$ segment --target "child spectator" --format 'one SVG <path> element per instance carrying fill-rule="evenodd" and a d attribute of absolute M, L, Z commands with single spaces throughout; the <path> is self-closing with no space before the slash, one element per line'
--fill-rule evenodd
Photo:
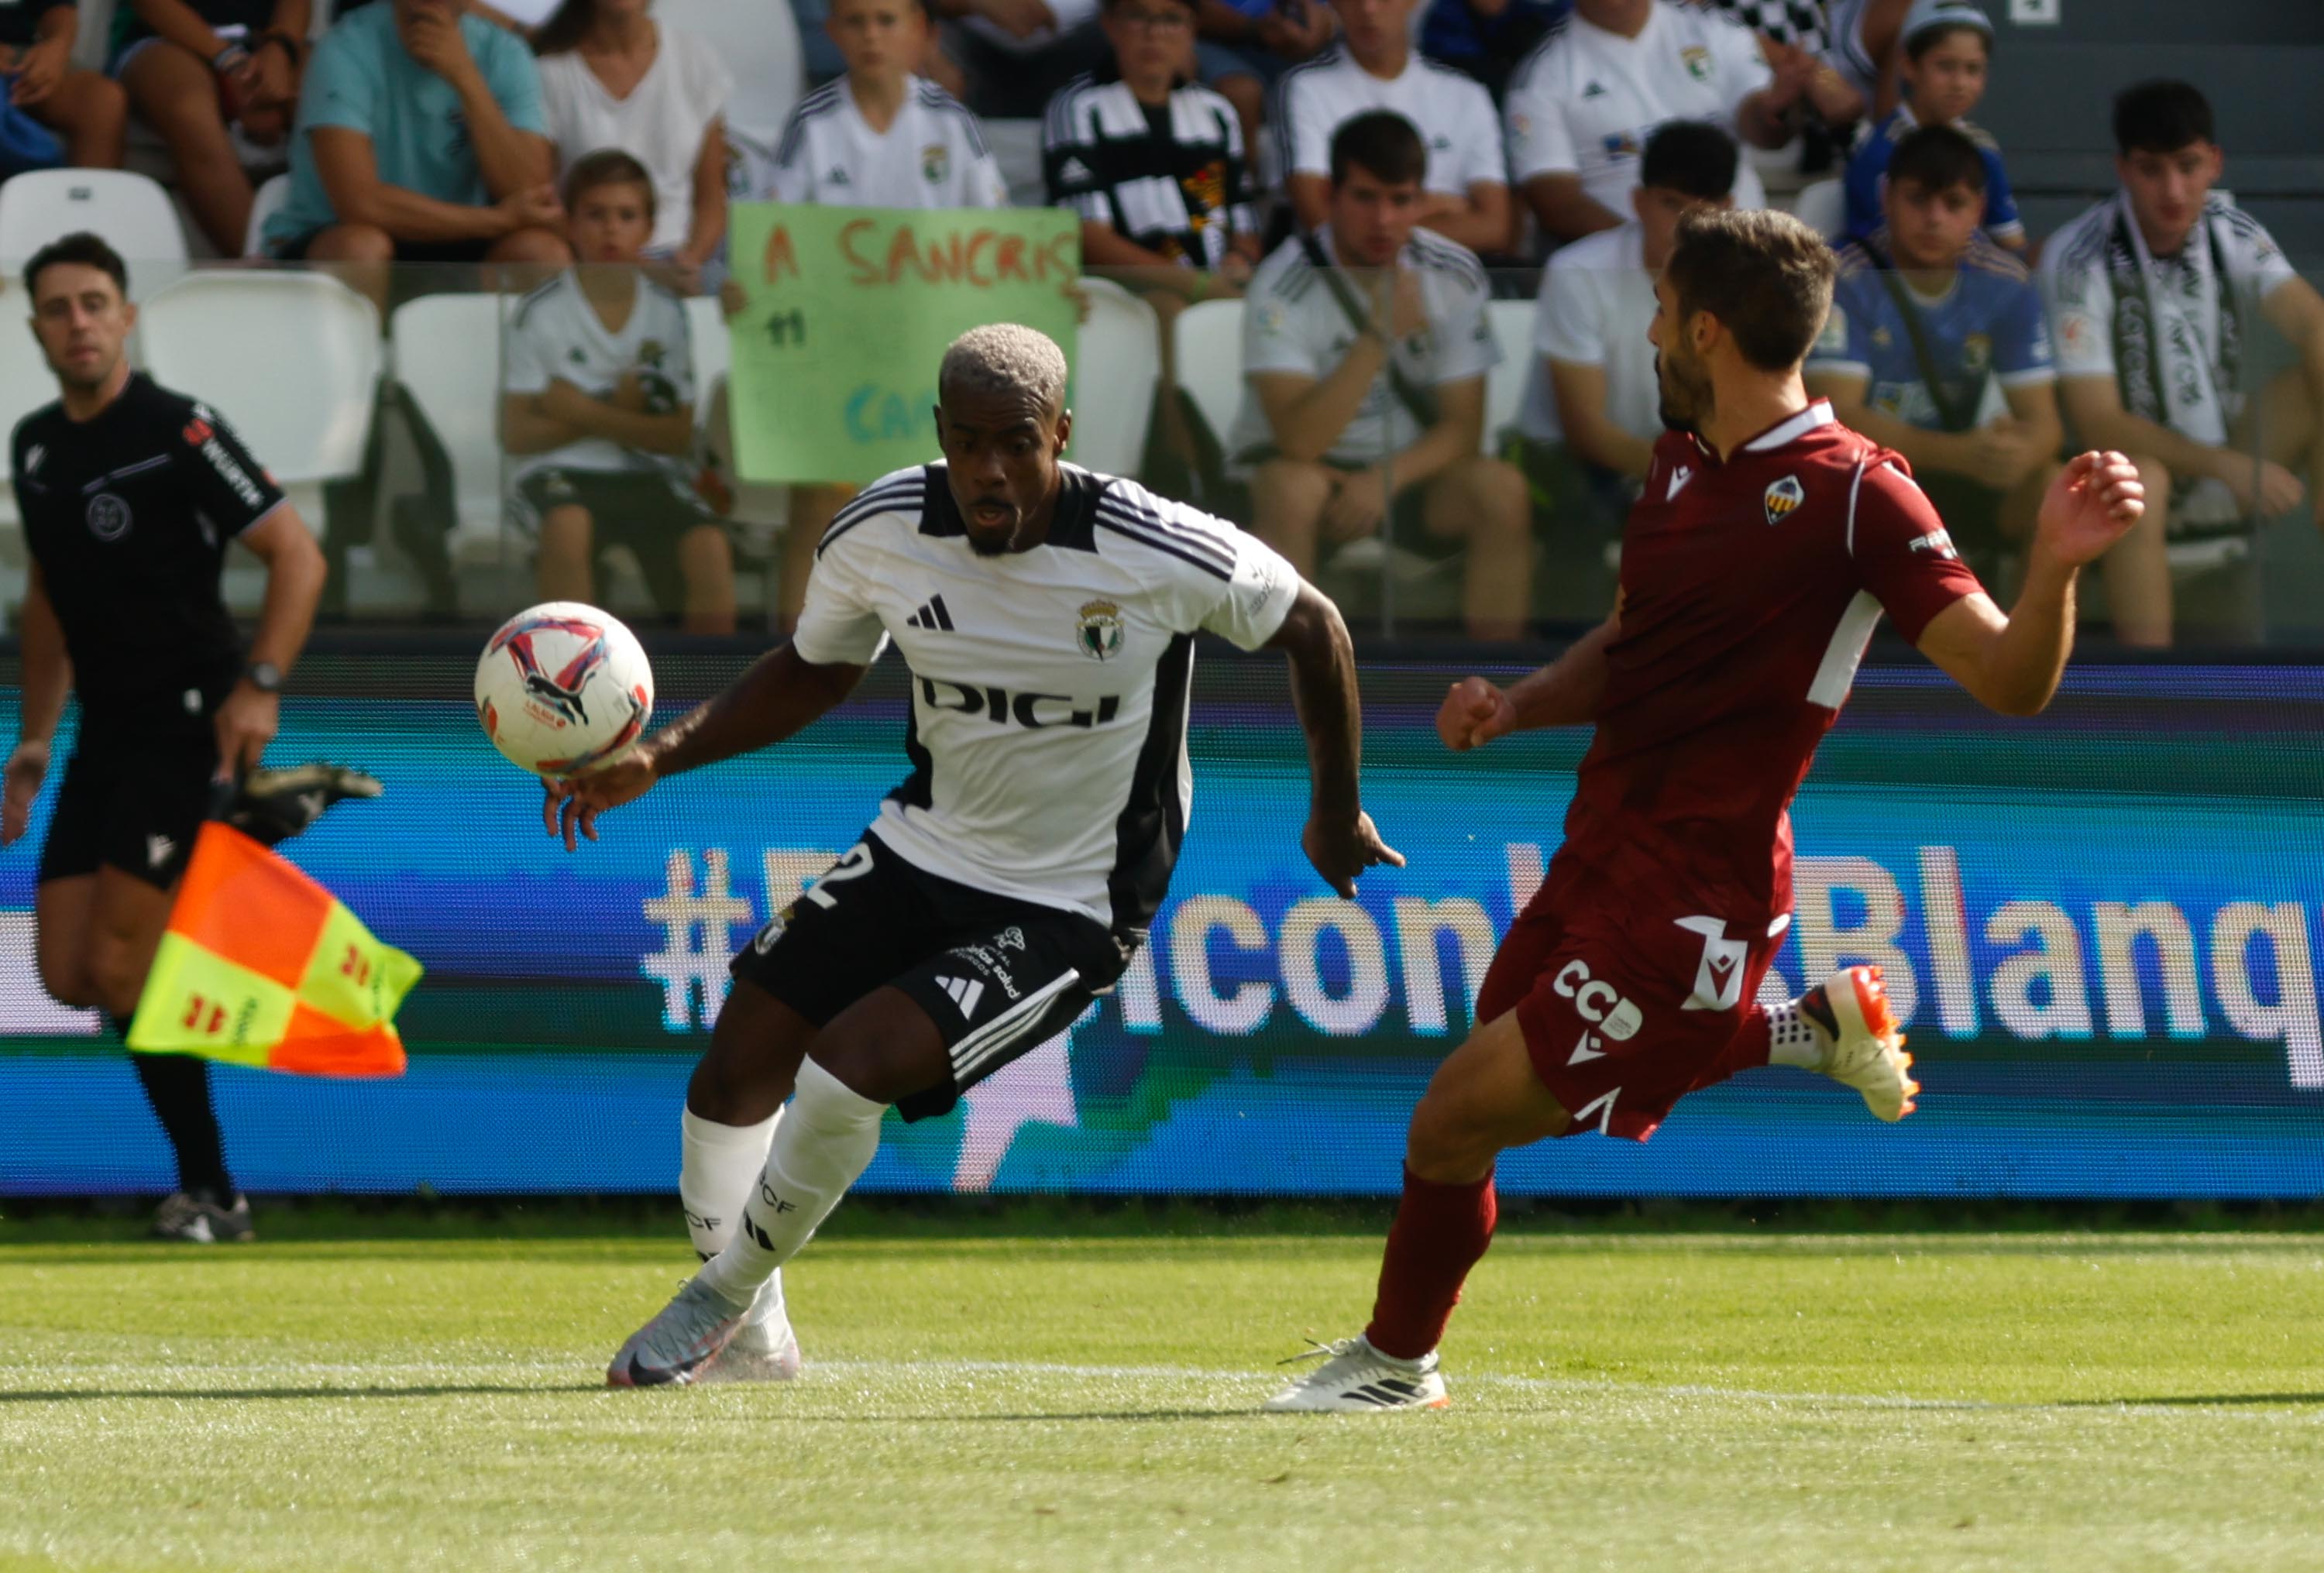
<path fill-rule="evenodd" d="M 931 23 L 922 0 L 834 0 L 827 29 L 848 62 L 846 75 L 807 95 L 792 111 L 771 166 L 744 173 L 742 198 L 798 203 L 914 208 L 998 208 L 1008 205 L 1007 189 L 974 115 L 950 94 L 911 71 L 927 49 Z M 778 616 L 783 629 L 796 621 L 822 533 L 857 487 L 836 483 L 793 485 Z"/>
<path fill-rule="evenodd" d="M 1985 93 L 1994 32 L 1991 22 L 1972 0 L 1917 0 L 1900 33 L 1905 101 L 1872 130 L 1849 162 L 1845 176 L 1848 235 L 1859 240 L 1871 235 L 1884 221 L 1880 183 L 1897 143 L 1918 124 L 1949 125 L 1971 139 L 1984 164 L 1982 227 L 1989 239 L 2014 251 L 2024 251 L 2027 241 L 1996 143 L 1967 117 Z"/>
<path fill-rule="evenodd" d="M 77 0 L 11 0 L 0 5 L 0 77 L 6 84 L 8 106 L 61 136 L 62 161 L 83 168 L 119 168 L 124 157 L 127 99 L 121 85 L 97 73 L 71 67 L 70 57 L 79 25 Z M 15 168 L 29 167 L 39 161 L 28 160 Z"/>
<path fill-rule="evenodd" d="M 310 17 L 310 0 L 138 0 L 118 14 L 111 69 L 138 115 L 161 136 L 170 154 L 178 189 L 211 246 L 225 257 L 242 255 L 255 192 L 245 165 L 282 146 L 296 103 Z"/>
<path fill-rule="evenodd" d="M 1955 546 L 1991 584 L 2004 543 L 2027 539 L 2064 435 L 2056 400 L 2056 374 L 2040 298 L 2024 264 L 1978 233 L 1988 201 L 1981 149 L 1952 125 L 1930 124 L 1909 131 L 1896 145 L 1884 187 L 1886 223 L 1867 238 L 1842 247 L 1833 308 L 1804 370 L 1809 391 L 1829 398 L 1842 422 L 1904 455 L 1948 526 Z"/>
<path fill-rule="evenodd" d="M 512 512 L 538 542 L 538 591 L 545 599 L 592 601 L 595 559 L 613 546 L 633 552 L 659 608 L 693 632 L 733 632 L 735 599 L 728 535 L 694 492 L 693 373 L 683 302 L 639 266 L 655 225 L 655 182 L 649 170 L 626 152 L 606 150 L 582 158 L 568 171 L 563 197 L 576 262 L 520 303 L 508 332 L 502 420 L 504 446 L 520 459 L 512 477 Z"/>
<path fill-rule="evenodd" d="M 655 179 L 657 220 L 646 255 L 674 263 L 682 289 L 698 288 L 704 267 L 722 246 L 726 225 L 727 178 L 724 115 L 733 80 L 713 46 L 689 33 L 659 25 L 650 15 L 651 0 L 566 0 L 534 35 L 548 129 L 560 168 L 567 170 L 596 149 L 619 148 L 639 160 Z"/>

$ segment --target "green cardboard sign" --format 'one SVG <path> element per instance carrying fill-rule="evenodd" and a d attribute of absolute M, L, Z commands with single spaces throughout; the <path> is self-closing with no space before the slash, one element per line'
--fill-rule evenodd
<path fill-rule="evenodd" d="M 730 211 L 730 275 L 745 294 L 745 310 L 731 318 L 730 407 L 737 468 L 745 480 L 770 483 L 864 483 L 935 456 L 936 377 L 944 350 L 958 334 L 984 324 L 1011 320 L 1041 329 L 1074 356 L 1080 253 L 1078 218 L 1061 209 L 918 210 L 740 203 Z"/>

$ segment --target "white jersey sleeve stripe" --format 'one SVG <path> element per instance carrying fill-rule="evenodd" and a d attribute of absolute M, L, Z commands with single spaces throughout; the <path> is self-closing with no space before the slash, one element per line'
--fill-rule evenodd
<path fill-rule="evenodd" d="M 1193 526 L 1156 511 L 1142 508 L 1124 499 L 1110 495 L 1098 501 L 1098 511 L 1131 529 L 1148 528 L 1215 557 L 1223 566 L 1231 567 L 1236 557 L 1233 548 L 1224 541 Z"/>
<path fill-rule="evenodd" d="M 818 557 L 851 529 L 873 514 L 899 509 L 920 506 L 925 495 L 925 480 L 916 473 L 908 477 L 881 482 L 853 499 L 836 514 L 816 548 Z"/>
<path fill-rule="evenodd" d="M 1214 558 L 1189 548 L 1182 542 L 1167 535 L 1123 523 L 1120 520 L 1101 511 L 1095 518 L 1096 525 L 1185 562 L 1222 581 L 1231 582 L 1232 573 L 1230 567 L 1221 566 Z"/>

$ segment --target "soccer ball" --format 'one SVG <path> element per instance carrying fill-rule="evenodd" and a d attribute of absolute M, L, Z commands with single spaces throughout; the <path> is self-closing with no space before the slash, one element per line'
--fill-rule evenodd
<path fill-rule="evenodd" d="M 474 694 L 481 724 L 496 748 L 515 764 L 548 777 L 573 775 L 609 759 L 638 740 L 651 714 L 654 682 L 646 655 L 630 630 L 609 613 L 584 603 L 557 602 L 536 605 L 512 617 L 491 637 L 477 665 Z"/>

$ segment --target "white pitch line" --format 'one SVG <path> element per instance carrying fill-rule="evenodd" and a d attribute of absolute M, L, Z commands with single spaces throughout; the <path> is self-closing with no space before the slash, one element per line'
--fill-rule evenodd
<path fill-rule="evenodd" d="M 1452 1387 L 1484 1387 L 1546 1394 L 1928 1412 L 2014 1412 L 2073 1409 L 2160 1412 L 2187 1407 L 2168 1400 L 2107 1403 L 2098 1400 L 2007 1401 L 1735 1388 L 1702 1384 L 1629 1384 L 1599 1379 L 1455 1372 Z M 809 1359 L 802 1382 L 811 1385 L 863 1378 L 876 1382 L 973 1377 L 1048 1378 L 1185 1384 L 1269 1384 L 1288 1379 L 1286 1372 L 1171 1366 L 966 1359 Z M 482 1365 L 422 1363 L 240 1362 L 218 1371 L 217 1388 L 190 1385 L 204 1374 L 181 1366 L 169 1368 L 189 1384 L 132 1395 L 135 1400 L 172 1398 L 189 1390 L 208 1392 L 249 1385 L 255 1393 L 281 1379 L 347 1378 L 351 1395 L 394 1376 L 427 1379 L 415 1386 L 521 1378 L 595 1377 L 595 1366 L 558 1360 L 535 1359 Z M 69 1365 L 22 1373 L 25 1383 L 0 1366 L 0 1398 L 12 1387 L 44 1383 L 65 1388 L 97 1379 L 152 1379 L 154 1365 L 115 1363 Z M 2207 1408 L 2273 1408 L 2263 1394 L 2246 1403 L 2222 1402 Z"/>

